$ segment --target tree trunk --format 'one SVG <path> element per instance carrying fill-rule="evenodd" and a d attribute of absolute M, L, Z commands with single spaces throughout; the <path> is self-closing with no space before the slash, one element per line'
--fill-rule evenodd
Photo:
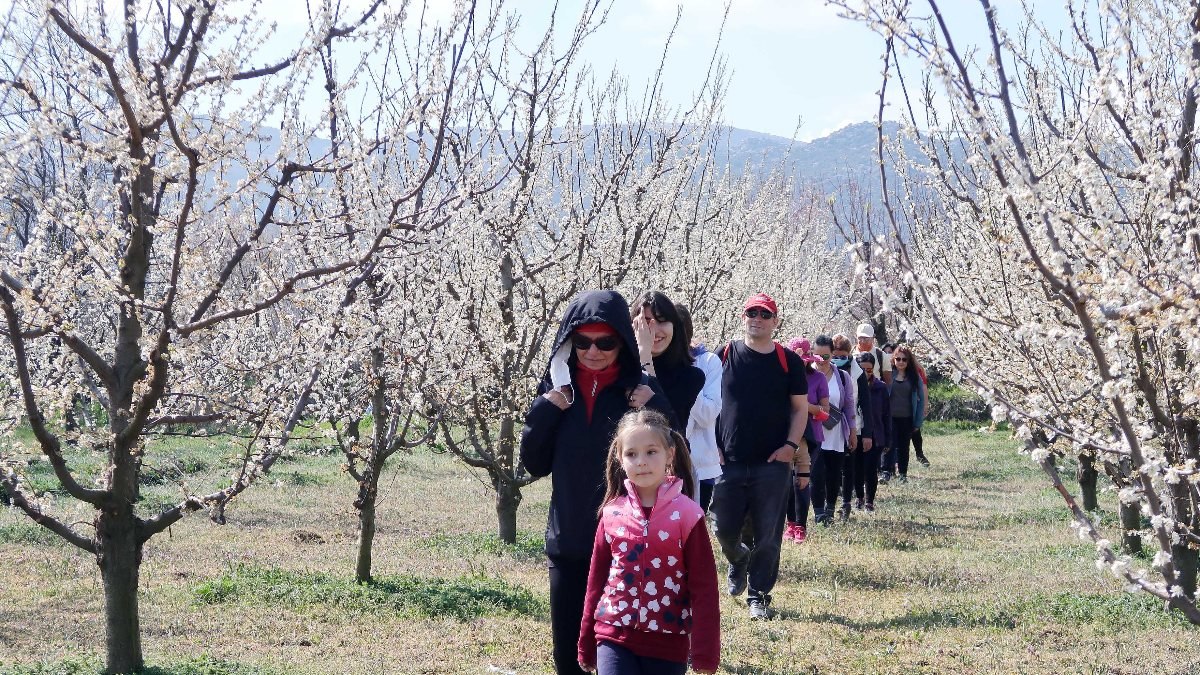
<path fill-rule="evenodd" d="M 493 487 L 496 493 L 496 509 L 498 520 L 498 533 L 501 540 L 508 544 L 516 544 L 517 522 L 517 511 L 522 499 L 520 486 L 512 480 L 515 475 L 518 462 L 516 455 L 517 447 L 517 434 L 515 420 L 507 414 L 501 421 L 498 438 L 497 466 L 492 469 Z"/>
<path fill-rule="evenodd" d="M 1083 509 L 1090 512 L 1098 510 L 1097 485 L 1098 473 L 1095 462 L 1095 457 L 1090 454 L 1079 454 L 1078 461 L 1077 479 L 1080 487 Z"/>
<path fill-rule="evenodd" d="M 369 465 L 365 468 L 359 488 L 359 495 L 354 504 L 359 511 L 360 525 L 355 577 L 358 583 L 369 583 L 372 578 L 372 564 L 373 542 L 376 531 L 376 512 L 379 476 L 381 475 L 384 462 L 378 459 L 378 455 L 373 455 Z"/>
<path fill-rule="evenodd" d="M 1176 583 L 1182 587 L 1187 597 L 1192 598 L 1196 592 L 1197 580 L 1198 552 L 1185 542 L 1171 546 L 1172 561 L 1176 574 Z"/>
<path fill-rule="evenodd" d="M 1122 530 L 1122 545 L 1125 552 L 1130 555 L 1136 555 L 1142 553 L 1142 539 L 1138 533 L 1141 529 L 1141 518 L 1140 503 L 1127 504 L 1122 502 L 1119 507 L 1119 514 Z"/>
<path fill-rule="evenodd" d="M 1130 504 L 1122 502 L 1120 507 L 1121 519 L 1121 548 L 1130 555 L 1137 555 L 1141 554 L 1141 508 L 1141 504 L 1135 502 Z"/>
<path fill-rule="evenodd" d="M 498 519 L 498 533 L 502 542 L 509 544 L 515 544 L 517 531 L 517 512 L 522 496 L 519 488 L 507 481 L 493 481 L 497 495 L 496 508 Z"/>
<path fill-rule="evenodd" d="M 100 551 L 98 562 L 101 572 L 105 597 L 106 645 L 106 674 L 112 675 L 136 672 L 143 667 L 138 608 L 138 590 L 141 553 L 132 506 L 123 505 L 114 511 L 103 509 L 97 520 L 97 538 Z"/>

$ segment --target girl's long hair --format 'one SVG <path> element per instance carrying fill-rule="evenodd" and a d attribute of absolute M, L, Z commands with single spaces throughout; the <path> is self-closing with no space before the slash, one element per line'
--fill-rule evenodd
<path fill-rule="evenodd" d="M 649 308 L 656 321 L 671 323 L 673 328 L 672 338 L 665 351 L 657 358 L 668 367 L 677 367 L 694 363 L 694 359 L 691 355 L 689 345 L 691 331 L 686 327 L 674 303 L 663 293 L 656 291 L 646 291 L 631 306 L 631 319 L 641 316 L 643 308 Z"/>
<path fill-rule="evenodd" d="M 624 482 L 626 476 L 620 463 L 625 439 L 633 429 L 643 427 L 648 428 L 659 434 L 664 447 L 674 449 L 673 469 L 668 475 L 674 475 L 683 482 L 683 494 L 691 498 L 695 493 L 695 481 L 690 453 L 686 441 L 683 436 L 672 428 L 664 415 L 648 408 L 627 413 L 620 421 L 608 452 L 606 468 L 606 493 L 602 502 L 601 509 L 616 497 L 627 494 Z"/>
<path fill-rule="evenodd" d="M 898 345 L 895 349 L 892 355 L 893 359 L 893 372 L 896 367 L 894 361 L 895 355 L 903 354 L 908 357 L 907 364 L 905 368 L 905 377 L 919 381 L 919 365 L 917 359 L 909 347 L 905 345 Z"/>

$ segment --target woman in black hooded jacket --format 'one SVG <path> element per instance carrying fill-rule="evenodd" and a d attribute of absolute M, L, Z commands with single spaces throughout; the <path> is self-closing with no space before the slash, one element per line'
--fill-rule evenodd
<path fill-rule="evenodd" d="M 683 431 L 673 410 L 657 381 L 642 372 L 627 301 L 615 291 L 586 291 L 577 296 L 567 308 L 556 335 L 545 376 L 526 415 L 519 452 L 523 465 L 533 477 L 552 476 L 552 492 L 546 535 L 546 552 L 549 562 L 550 600 L 555 665 L 558 673 L 583 673 L 577 662 L 577 646 L 592 549 L 605 485 L 604 470 L 608 449 L 620 418 L 632 409 L 646 407 L 661 411 L 678 431 Z"/>

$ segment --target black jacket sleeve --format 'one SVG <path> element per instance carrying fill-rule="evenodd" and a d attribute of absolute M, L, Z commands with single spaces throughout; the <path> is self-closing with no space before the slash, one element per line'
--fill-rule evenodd
<path fill-rule="evenodd" d="M 526 414 L 520 441 L 520 459 L 527 471 L 534 477 L 543 477 L 550 474 L 552 469 L 558 428 L 565 412 L 542 395 L 551 388 L 548 380 L 539 385 L 537 395 Z"/>
<path fill-rule="evenodd" d="M 673 429 L 682 434 L 686 431 L 680 424 L 679 418 L 657 379 L 657 378 L 644 376 L 642 383 L 650 386 L 654 393 L 651 399 L 646 403 L 645 407 L 656 410 L 665 416 Z"/>
<path fill-rule="evenodd" d="M 860 438 L 874 438 L 872 406 L 872 398 L 870 394 L 870 388 L 865 373 L 858 377 L 857 389 L 858 393 L 858 399 L 862 416 L 862 429 L 860 434 Z"/>

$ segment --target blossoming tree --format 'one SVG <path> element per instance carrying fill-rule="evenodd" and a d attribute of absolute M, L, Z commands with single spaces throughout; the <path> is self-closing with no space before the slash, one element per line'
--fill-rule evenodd
<path fill-rule="evenodd" d="M 103 581 L 108 672 L 133 672 L 143 664 L 138 618 L 138 579 L 143 545 L 191 511 L 208 507 L 219 520 L 224 507 L 270 467 L 308 402 L 315 377 L 296 380 L 297 364 L 319 364 L 320 356 L 304 345 L 320 346 L 330 310 L 312 292 L 332 283 L 349 289 L 406 226 L 406 207 L 438 163 L 441 133 L 407 135 L 414 126 L 446 116 L 456 76 L 454 50 L 470 27 L 471 5 L 460 3 L 447 27 L 422 39 L 422 67 L 385 80 L 366 77 L 383 65 L 405 23 L 376 0 L 350 12 L 337 3 L 310 3 L 307 27 L 283 54 L 266 49 L 272 33 L 257 3 L 125 1 L 114 14 L 106 3 L 68 4 L 17 0 L 4 26 L 0 102 L 0 181 L 6 218 L 23 226 L 0 241 L 4 358 L 0 416 L 5 422 L 0 450 L 0 482 L 14 504 L 39 524 L 96 558 Z M 139 480 L 150 436 L 169 425 L 220 420 L 247 437 L 244 461 L 228 486 L 207 494 L 186 494 L 175 506 L 150 514 L 139 503 Z M 94 511 L 90 531 L 57 516 L 55 501 L 32 492 L 21 468 L 25 450 L 13 432 L 22 422 L 32 429 L 36 451 L 48 460 L 65 494 Z M 373 179 L 395 153 L 424 158 L 422 169 L 384 185 Z M 99 425 L 63 425 L 82 396 L 102 407 Z M 71 460 L 88 451 L 104 457 L 99 475 L 81 476 Z M 305 105 L 328 96 L 333 105 L 316 115 Z M 337 153 L 319 134 L 342 129 Z"/>
<path fill-rule="evenodd" d="M 851 17 L 867 23 L 885 38 L 891 100 L 886 86 L 880 101 L 895 100 L 924 156 L 887 191 L 894 233 L 907 226 L 912 238 L 892 257 L 915 292 L 911 303 L 878 285 L 890 306 L 910 315 L 910 331 L 993 403 L 995 417 L 1008 418 L 1068 504 L 1080 535 L 1095 542 L 1098 562 L 1134 590 L 1149 591 L 1199 624 L 1196 590 L 1200 513 L 1198 405 L 1200 401 L 1200 321 L 1195 143 L 1200 57 L 1200 2 L 1067 3 L 1065 31 L 1052 30 L 1036 19 L 1028 2 L 1017 26 L 1008 31 L 990 0 L 979 0 L 978 20 L 986 36 L 977 50 L 948 28 L 939 1 L 840 3 Z M 1115 549 L 1094 517 L 1081 509 L 1060 480 L 1055 458 L 1076 454 L 1095 456 L 1119 489 L 1119 498 L 1149 520 L 1144 533 L 1157 549 L 1150 571 Z M 914 79 L 907 68 L 915 63 L 928 76 Z M 874 245 L 874 255 L 889 255 L 886 247 Z M 1142 527 L 1127 520 L 1121 529 Z M 946 160 L 961 150 L 962 161 Z"/>

